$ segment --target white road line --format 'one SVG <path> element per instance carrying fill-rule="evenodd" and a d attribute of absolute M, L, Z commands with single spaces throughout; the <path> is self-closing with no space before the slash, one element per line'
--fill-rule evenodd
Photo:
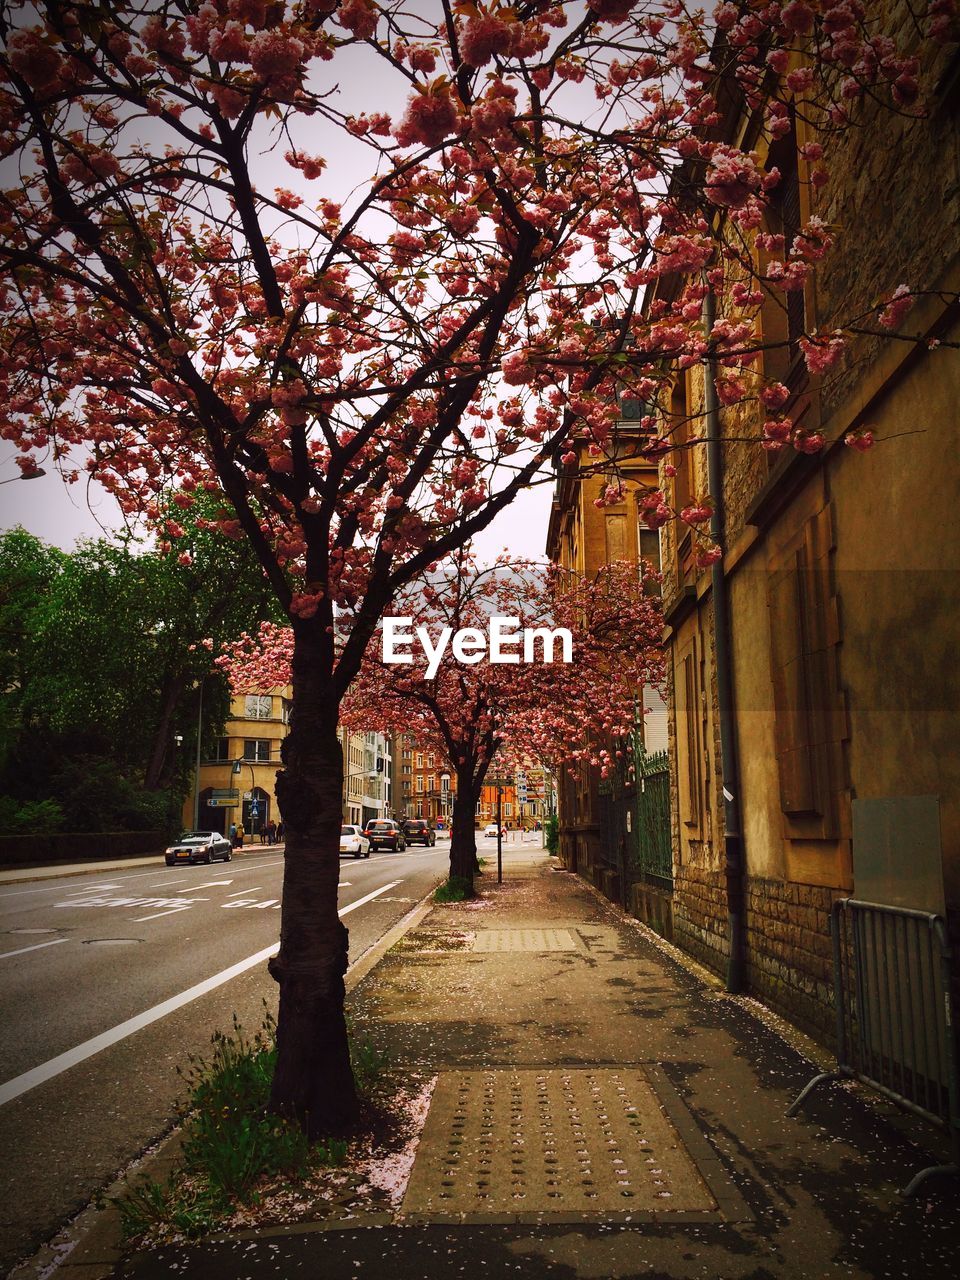
<path fill-rule="evenodd" d="M 341 917 L 354 910 L 393 888 L 402 883 L 402 879 L 389 883 L 340 909 L 337 914 Z"/>
<path fill-rule="evenodd" d="M 64 938 L 60 938 L 42 943 L 33 945 L 8 952 L 0 953 L 0 960 L 50 946 L 68 941 Z"/>
<path fill-rule="evenodd" d="M 229 898 L 248 895 L 252 893 L 260 891 L 261 887 L 258 886 L 234 892 L 225 896 Z"/>
<path fill-rule="evenodd" d="M 64 893 L 63 885 L 59 885 L 7 891 L 0 890 L 0 901 L 13 896 L 55 892 Z M 235 874 L 240 872 L 257 871 L 269 866 L 282 864 L 284 860 L 280 858 L 266 863 L 258 862 L 248 866 L 232 866 L 231 870 Z M 123 880 L 127 880 L 155 876 L 158 872 L 158 867 L 154 867 L 148 872 L 123 874 Z M 91 886 L 84 890 L 77 890 L 73 893 L 81 893 L 88 892 Z M 111 882 L 109 887 L 119 887 Z M 179 883 L 174 880 L 167 883 Z"/>
<path fill-rule="evenodd" d="M 67 1070 L 206 994 L 261 963 L 276 952 L 278 944 L 274 943 L 211 977 L 40 1065 L 0 1085 L 0 1105 L 7 1103 Z M 338 915 L 343 916 L 402 883 L 395 881 L 380 888 L 339 910 Z"/>
<path fill-rule="evenodd" d="M 190 909 L 193 903 L 182 906 L 173 908 L 144 917 L 136 918 L 132 918 L 132 922 L 143 922 L 158 918 L 162 918 L 169 915 L 182 911 Z M 201 899 L 205 901 L 210 899 Z"/>
<path fill-rule="evenodd" d="M 203 884 L 195 886 L 190 889 L 181 891 L 182 894 L 196 892 L 202 889 L 213 887 L 226 886 L 234 882 L 231 878 L 227 880 L 220 880 L 213 882 L 207 882 Z"/>

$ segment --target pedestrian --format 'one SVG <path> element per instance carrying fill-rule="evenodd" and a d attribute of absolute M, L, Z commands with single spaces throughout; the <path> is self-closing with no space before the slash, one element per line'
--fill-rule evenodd
<path fill-rule="evenodd" d="M 242 823 L 238 823 L 236 829 L 236 846 L 238 849 L 243 847 L 245 832 Z"/>
<path fill-rule="evenodd" d="M 268 831 L 266 823 L 261 830 L 260 837 L 260 841 L 261 845 L 267 845 L 269 841 L 268 840 Z"/>
<path fill-rule="evenodd" d="M 235 822 L 230 823 L 229 836 L 232 848 L 237 848 L 237 826 Z"/>
<path fill-rule="evenodd" d="M 278 844 L 282 844 L 284 840 L 284 824 L 282 820 L 277 824 L 276 833 L 276 841 Z"/>
<path fill-rule="evenodd" d="M 268 843 L 273 846 L 277 841 L 277 825 L 275 821 L 271 820 L 268 825 L 267 831 L 268 835 Z"/>

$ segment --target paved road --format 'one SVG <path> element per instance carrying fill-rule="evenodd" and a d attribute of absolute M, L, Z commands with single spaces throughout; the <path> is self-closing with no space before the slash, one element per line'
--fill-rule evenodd
<path fill-rule="evenodd" d="M 189 867 L 149 866 L 0 886 L 0 997 L 5 1030 L 0 1045 L 0 1147 L 6 1154 L 0 1213 L 0 1273 L 41 1243 L 164 1128 L 180 1090 L 176 1068 L 190 1052 L 204 1052 L 214 1029 L 229 1029 L 234 1010 L 250 1030 L 260 1025 L 264 999 L 276 1011 L 276 989 L 264 966 L 278 939 L 282 862 L 280 852 L 247 849 L 228 863 Z M 445 871 L 449 847 L 443 843 L 434 850 L 412 849 L 341 862 L 340 912 L 350 930 L 350 960 L 355 961 L 424 896 Z"/>

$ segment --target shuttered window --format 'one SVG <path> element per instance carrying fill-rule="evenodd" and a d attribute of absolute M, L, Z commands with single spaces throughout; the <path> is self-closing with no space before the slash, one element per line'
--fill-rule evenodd
<path fill-rule="evenodd" d="M 837 794 L 843 786 L 840 744 L 846 733 L 838 682 L 836 646 L 839 641 L 838 604 L 831 587 L 829 559 L 832 537 L 829 508 L 807 522 L 770 570 L 768 594 L 781 808 L 787 821 L 787 834 L 802 838 L 831 838 L 837 835 Z"/>

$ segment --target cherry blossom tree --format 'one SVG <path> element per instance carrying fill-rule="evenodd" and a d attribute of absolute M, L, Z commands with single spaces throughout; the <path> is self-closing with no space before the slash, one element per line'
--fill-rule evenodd
<path fill-rule="evenodd" d="M 633 728 L 640 688 L 663 681 L 660 601 L 647 589 L 653 575 L 648 566 L 618 561 L 604 566 L 591 578 L 503 556 L 490 566 L 480 567 L 462 550 L 445 570 L 403 591 L 393 605 L 397 617 L 426 631 L 432 653 L 447 639 L 432 671 L 427 651 L 415 636 L 394 654 L 405 661 L 385 661 L 383 646 L 371 645 L 340 709 L 344 726 L 390 733 L 409 732 L 420 745 L 448 759 L 457 775 L 451 829 L 450 878 L 472 885 L 476 869 L 475 812 L 487 772 L 495 758 L 502 764 L 538 758 L 555 769 L 584 758 L 606 771 L 612 760 L 606 744 Z M 228 672 L 235 693 L 288 684 L 294 647 L 292 630 L 267 623 L 226 646 L 216 662 Z M 466 632 L 466 662 L 457 657 L 451 637 Z M 569 632 L 571 661 L 565 661 L 558 629 Z M 503 641 L 489 642 L 492 620 L 501 622 Z M 524 632 L 530 632 L 533 662 L 526 662 Z"/>
<path fill-rule="evenodd" d="M 717 355 L 735 370 L 755 349 L 751 317 L 760 293 L 798 288 L 835 233 L 813 220 L 787 250 L 771 241 L 761 271 L 743 241 L 760 223 L 771 184 L 756 155 L 715 138 L 719 102 L 738 94 L 759 111 L 776 137 L 793 102 L 829 140 L 863 92 L 913 112 L 917 71 L 864 0 L 746 0 L 704 12 L 679 0 L 525 0 L 455 4 L 448 0 L 119 0 L 115 3 L 0 0 L 0 264 L 0 435 L 15 445 L 25 474 L 51 458 L 71 481 L 86 472 L 113 493 L 125 514 L 156 520 L 162 541 L 175 543 L 188 523 L 208 523 L 249 544 L 292 627 L 294 709 L 277 790 L 288 836 L 279 953 L 270 968 L 281 988 L 274 1103 L 316 1133 L 349 1121 L 357 1112 L 342 1010 L 348 939 L 336 907 L 341 759 L 336 733 L 341 703 L 379 621 L 397 592 L 484 529 L 525 487 L 578 464 L 574 440 L 584 440 L 598 469 L 616 466 L 620 396 L 652 402 L 669 363 Z M 703 332 L 699 307 L 705 288 L 739 288 L 740 313 Z M 913 0 L 919 25 L 944 40 L 955 18 L 952 0 Z M 642 292 L 665 271 L 690 274 L 678 298 L 644 311 Z M 838 358 L 842 335 L 805 337 L 811 369 Z M 355 84 L 374 85 L 386 109 L 362 110 L 349 100 Z M 639 446 L 654 454 L 671 447 L 651 414 Z M 221 503 L 215 517 L 193 514 L 190 495 L 204 491 Z M 907 297 L 880 300 L 874 320 L 897 320 Z M 174 493 L 183 518 L 159 515 L 167 490 Z M 348 628 L 342 648 L 335 644 L 335 609 Z"/>

